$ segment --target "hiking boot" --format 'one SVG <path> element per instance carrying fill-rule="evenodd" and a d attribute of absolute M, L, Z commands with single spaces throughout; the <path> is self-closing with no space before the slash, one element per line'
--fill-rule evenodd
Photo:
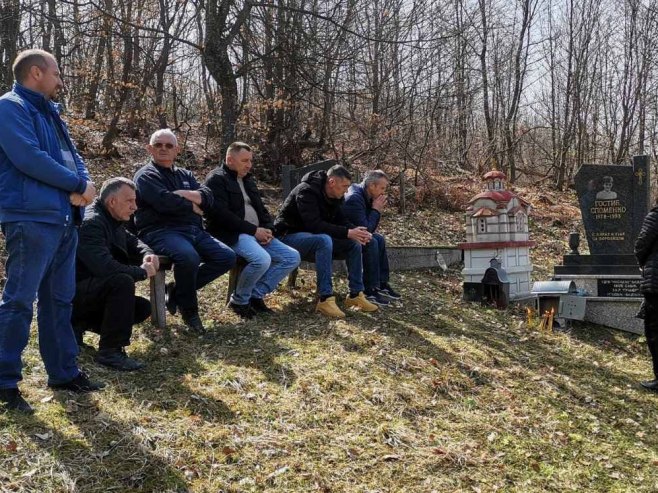
<path fill-rule="evenodd" d="M 357 295 L 353 297 L 350 294 L 345 300 L 345 308 L 357 308 L 364 312 L 373 312 L 378 310 L 378 306 L 371 302 L 367 300 L 363 292 L 361 291 Z"/>
<path fill-rule="evenodd" d="M 315 311 L 321 313 L 321 314 L 331 318 L 345 318 L 345 313 L 336 305 L 335 296 L 331 296 L 322 301 L 318 301 Z"/>
<path fill-rule="evenodd" d="M 177 311 L 176 294 L 176 286 L 174 280 L 165 285 L 165 305 L 167 310 L 171 315 L 175 315 Z"/>
<path fill-rule="evenodd" d="M 250 300 L 250 305 L 253 310 L 257 313 L 271 314 L 276 312 L 267 306 L 262 298 L 253 298 L 253 296 Z"/>
<path fill-rule="evenodd" d="M 640 382 L 640 385 L 646 389 L 654 392 L 658 392 L 658 379 L 653 380 L 649 381 L 644 381 Z"/>
<path fill-rule="evenodd" d="M 113 348 L 107 349 L 99 350 L 94 358 L 96 362 L 115 370 L 122 371 L 134 371 L 142 369 L 146 366 L 144 363 L 135 359 L 128 357 L 124 349 L 122 348 Z"/>
<path fill-rule="evenodd" d="M 400 294 L 393 289 L 388 283 L 382 283 L 378 291 L 380 294 L 394 300 L 400 300 L 401 298 L 401 294 Z"/>
<path fill-rule="evenodd" d="M 237 314 L 240 318 L 248 320 L 253 318 L 256 312 L 251 308 L 250 304 L 245 304 L 243 305 L 237 304 L 233 302 L 229 302 L 228 306 L 233 312 Z"/>
<path fill-rule="evenodd" d="M 367 300 L 374 304 L 378 306 L 385 306 L 390 305 L 390 300 L 386 297 L 381 294 L 376 290 L 375 290 L 365 292 L 365 296 Z"/>
<path fill-rule="evenodd" d="M 0 389 L 0 409 L 4 408 L 6 410 L 14 410 L 29 414 L 34 414 L 34 409 L 23 398 L 18 388 L 10 388 L 8 389 Z"/>
<path fill-rule="evenodd" d="M 68 382 L 59 384 L 48 384 L 48 387 L 55 390 L 65 390 L 82 393 L 96 391 L 106 387 L 105 383 L 91 381 L 86 373 L 81 371 L 74 379 Z"/>
<path fill-rule="evenodd" d="M 197 309 L 187 309 L 185 310 L 181 309 L 182 320 L 189 330 L 198 334 L 203 334 L 206 332 L 201 320 Z"/>

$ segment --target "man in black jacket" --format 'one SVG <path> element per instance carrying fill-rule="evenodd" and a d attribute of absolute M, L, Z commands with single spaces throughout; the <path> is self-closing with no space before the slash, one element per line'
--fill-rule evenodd
<path fill-rule="evenodd" d="M 306 174 L 285 200 L 275 222 L 275 232 L 282 242 L 298 250 L 302 258 L 315 260 L 319 300 L 315 310 L 326 316 L 342 319 L 345 315 L 336 304 L 332 286 L 332 260 L 334 255 L 346 257 L 348 273 L 349 296 L 345 301 L 345 306 L 357 308 L 367 312 L 376 311 L 378 307 L 366 299 L 363 292 L 362 246 L 368 243 L 372 237 L 367 228 L 351 224 L 342 212 L 343 198 L 351 182 L 351 175 L 347 169 L 340 165 L 335 165 L 327 171 L 316 171 Z"/>
<path fill-rule="evenodd" d="M 160 129 L 153 134 L 147 147 L 152 159 L 136 173 L 134 180 L 136 185 L 138 210 L 135 215 L 135 222 L 140 238 L 158 254 L 167 256 L 175 263 L 173 268 L 175 282 L 167 285 L 167 308 L 172 315 L 180 308 L 183 321 L 193 332 L 201 333 L 205 332 L 198 310 L 197 290 L 231 269 L 235 264 L 236 256 L 232 250 L 204 230 L 202 224 L 203 213 L 211 208 L 213 201 L 212 193 L 204 186 L 199 185 L 191 172 L 173 165 L 179 149 L 176 137 L 170 129 Z"/>
<path fill-rule="evenodd" d="M 300 256 L 298 252 L 273 237 L 273 221 L 262 200 L 255 181 L 251 173 L 253 154 L 251 147 L 244 142 L 234 142 L 227 148 L 226 161 L 207 176 L 205 184 L 213 193 L 214 204 L 206 214 L 206 224 L 208 232 L 231 247 L 236 254 L 245 259 L 247 264 L 240 275 L 228 306 L 241 317 L 249 319 L 256 313 L 268 313 L 272 311 L 265 303 L 263 298 L 275 289 L 281 280 L 300 264 Z"/>
<path fill-rule="evenodd" d="M 79 242 L 76 254 L 76 291 L 73 303 L 72 324 L 78 340 L 81 345 L 85 328 L 100 334 L 99 350 L 94 358 L 97 362 L 117 370 L 132 371 L 143 368 L 144 364 L 126 355 L 124 348 L 130 344 L 132 326 L 145 320 L 152 313 L 149 300 L 135 296 L 135 283 L 154 276 L 159 266 L 158 258 L 151 249 L 126 230 L 124 224 L 136 210 L 135 186 L 132 181 L 121 177 L 107 180 L 103 185 L 98 199 L 86 210 L 84 219 L 79 230 Z"/>
<path fill-rule="evenodd" d="M 640 382 L 643 387 L 654 392 L 658 392 L 658 207 L 654 207 L 644 219 L 642 226 L 635 243 L 634 252 L 642 273 L 642 278 L 640 284 L 640 290 L 644 297 L 644 325 L 646 341 L 652 360 L 652 367 L 654 375 L 654 379 Z"/>

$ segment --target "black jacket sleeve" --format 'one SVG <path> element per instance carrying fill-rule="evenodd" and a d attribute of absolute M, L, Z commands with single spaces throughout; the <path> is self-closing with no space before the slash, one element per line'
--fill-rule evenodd
<path fill-rule="evenodd" d="M 133 264 L 140 265 L 142 262 L 144 256 L 147 255 L 154 254 L 153 250 L 147 245 L 140 240 L 134 235 L 128 231 L 126 231 L 126 241 L 127 253 L 131 260 Z"/>
<path fill-rule="evenodd" d="M 95 221 L 84 221 L 79 230 L 79 242 L 77 250 L 77 256 L 79 261 L 83 263 L 93 276 L 98 277 L 105 277 L 119 273 L 124 273 L 129 275 L 136 281 L 142 280 L 146 278 L 146 274 L 145 270 L 138 266 L 126 265 L 116 260 L 112 255 L 110 246 L 112 240 L 109 235 L 109 231 L 101 224 Z"/>
<path fill-rule="evenodd" d="M 222 229 L 228 231 L 232 231 L 244 234 L 254 235 L 258 227 L 246 221 L 230 209 L 230 192 L 228 189 L 228 182 L 224 177 L 217 175 L 213 175 L 207 182 L 207 188 L 212 192 L 214 203 L 208 213 L 212 215 L 217 224 L 221 224 Z"/>
<path fill-rule="evenodd" d="M 649 212 L 645 218 L 639 234 L 635 243 L 635 255 L 640 266 L 644 266 L 647 260 L 654 249 L 658 247 L 656 243 L 658 240 L 658 209 L 654 209 Z"/>
<path fill-rule="evenodd" d="M 341 211 L 337 212 L 340 216 L 335 223 L 330 222 L 324 219 L 320 212 L 320 206 L 318 203 L 318 196 L 310 191 L 305 191 L 302 193 L 298 193 L 296 199 L 296 204 L 305 229 L 311 233 L 318 234 L 323 233 L 338 239 L 346 239 L 348 234 L 348 223 Z"/>

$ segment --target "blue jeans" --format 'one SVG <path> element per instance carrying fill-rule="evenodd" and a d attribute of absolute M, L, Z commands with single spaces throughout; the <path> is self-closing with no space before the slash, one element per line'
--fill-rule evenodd
<path fill-rule="evenodd" d="M 333 257 L 345 258 L 348 272 L 348 284 L 350 293 L 357 293 L 364 290 L 363 282 L 362 249 L 361 245 L 353 240 L 345 239 L 332 239 L 329 235 L 300 232 L 288 234 L 280 238 L 282 242 L 295 249 L 300 253 L 302 259 L 315 262 L 318 293 L 321 297 L 333 295 L 332 278 Z"/>
<path fill-rule="evenodd" d="M 267 245 L 260 245 L 254 236 L 246 234 L 240 234 L 237 241 L 232 247 L 235 253 L 246 260 L 247 264 L 238 279 L 235 291 L 231 296 L 231 302 L 240 305 L 248 304 L 251 297 L 261 299 L 275 289 L 281 280 L 300 264 L 300 256 L 298 252 L 275 238 Z"/>
<path fill-rule="evenodd" d="M 363 265 L 364 273 L 363 278 L 366 292 L 370 292 L 376 288 L 380 288 L 381 284 L 389 282 L 389 264 L 386 249 L 386 243 L 384 237 L 380 234 L 374 233 L 371 241 L 363 247 Z"/>
<path fill-rule="evenodd" d="M 174 264 L 173 269 L 176 286 L 176 302 L 182 311 L 189 311 L 198 310 L 198 301 L 196 291 L 223 274 L 227 272 L 235 265 L 236 257 L 235 253 L 227 246 L 202 229 L 195 226 L 188 226 L 155 231 L 144 235 L 143 239 L 157 254 L 168 256 Z"/>
<path fill-rule="evenodd" d="M 72 300 L 75 292 L 75 255 L 77 243 L 77 232 L 73 224 L 61 225 L 26 221 L 1 224 L 5 236 L 8 255 L 6 266 L 7 279 L 0 304 L 0 389 L 15 388 L 22 377 L 22 366 L 21 355 L 28 342 L 30 327 L 33 315 L 33 304 L 38 293 L 37 311 L 39 343 L 39 349 L 47 371 L 49 384 L 59 384 L 69 382 L 79 375 L 77 364 L 78 347 L 71 325 Z"/>

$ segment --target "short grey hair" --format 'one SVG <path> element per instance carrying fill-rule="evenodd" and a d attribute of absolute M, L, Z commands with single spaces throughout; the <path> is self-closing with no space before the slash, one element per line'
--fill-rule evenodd
<path fill-rule="evenodd" d="M 115 177 L 107 180 L 103 183 L 100 192 L 99 196 L 102 203 L 106 203 L 109 198 L 117 193 L 123 186 L 128 186 L 133 190 L 137 190 L 134 182 L 127 178 L 123 177 Z"/>
<path fill-rule="evenodd" d="M 157 130 L 151 135 L 149 143 L 151 145 L 153 145 L 157 140 L 160 136 L 168 136 L 173 137 L 175 144 L 178 145 L 177 137 L 176 136 L 172 130 L 168 128 L 163 128 L 165 129 L 161 129 Z"/>
<path fill-rule="evenodd" d="M 362 183 L 364 187 L 366 187 L 373 183 L 377 183 L 379 180 L 384 179 L 388 182 L 390 182 L 389 178 L 384 171 L 379 169 L 375 170 L 370 170 L 366 172 Z"/>
<path fill-rule="evenodd" d="M 352 176 L 350 172 L 344 166 L 336 164 L 328 169 L 327 173 L 327 177 L 338 177 L 342 179 L 352 180 Z"/>

